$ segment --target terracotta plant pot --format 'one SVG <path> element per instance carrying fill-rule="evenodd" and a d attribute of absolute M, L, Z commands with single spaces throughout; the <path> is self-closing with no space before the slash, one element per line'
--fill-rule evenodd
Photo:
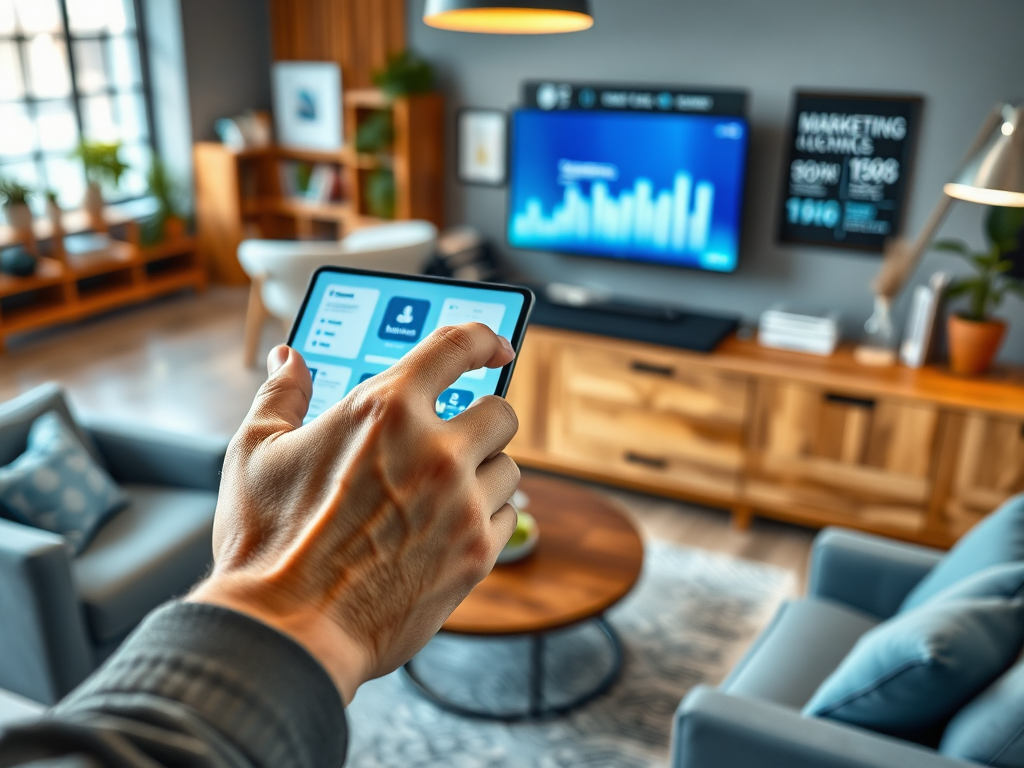
<path fill-rule="evenodd" d="M 1002 342 L 1007 325 L 1003 320 L 973 321 L 953 314 L 948 317 L 948 327 L 950 362 L 951 371 L 963 375 L 980 375 L 988 370 Z"/>
<path fill-rule="evenodd" d="M 83 205 L 90 219 L 90 225 L 94 230 L 105 231 L 106 228 L 104 216 L 104 202 L 100 185 L 94 182 L 89 182 L 87 185 Z"/>

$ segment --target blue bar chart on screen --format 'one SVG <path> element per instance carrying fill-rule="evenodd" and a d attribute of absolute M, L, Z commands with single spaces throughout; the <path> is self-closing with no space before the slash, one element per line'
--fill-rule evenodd
<path fill-rule="evenodd" d="M 513 120 L 513 142 L 508 239 L 512 247 L 652 262 L 723 272 L 734 271 L 737 265 L 749 127 L 743 117 L 732 115 L 570 109 L 550 111 L 529 108 L 516 111 Z"/>

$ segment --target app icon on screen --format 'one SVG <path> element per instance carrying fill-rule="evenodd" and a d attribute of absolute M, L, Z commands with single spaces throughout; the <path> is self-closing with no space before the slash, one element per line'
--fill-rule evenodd
<path fill-rule="evenodd" d="M 444 420 L 448 420 L 452 418 L 465 410 L 474 399 L 473 392 L 466 390 L 451 388 L 441 393 L 435 404 L 436 413 Z"/>
<path fill-rule="evenodd" d="M 374 373 L 363 373 L 356 384 L 360 384 L 371 378 L 377 374 Z"/>
<path fill-rule="evenodd" d="M 403 297 L 393 297 L 388 304 L 377 335 L 383 339 L 414 343 L 419 340 L 430 306 L 430 302 L 426 300 Z"/>

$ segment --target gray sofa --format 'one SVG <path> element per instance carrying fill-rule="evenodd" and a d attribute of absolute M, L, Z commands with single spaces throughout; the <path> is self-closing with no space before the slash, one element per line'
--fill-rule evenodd
<path fill-rule="evenodd" d="M 903 768 L 961 768 L 975 764 L 948 758 L 922 746 L 828 720 L 803 717 L 799 711 L 865 632 L 895 613 L 906 595 L 940 559 L 942 552 L 873 536 L 828 528 L 817 537 L 813 546 L 807 598 L 786 603 L 718 690 L 700 686 L 687 695 L 675 714 L 671 764 L 677 768 L 878 768 L 896 766 Z"/>
<path fill-rule="evenodd" d="M 0 406 L 0 467 L 23 453 L 31 424 L 39 415 L 54 409 L 75 427 L 84 444 L 126 492 L 130 504 L 107 522 L 80 556 L 72 556 L 61 535 L 0 519 L 0 687 L 43 704 L 54 704 L 104 660 L 147 613 L 163 602 L 188 590 L 210 567 L 212 523 L 227 439 L 186 437 L 133 426 L 93 423 L 81 426 L 72 416 L 61 389 L 53 384 L 41 386 Z"/>

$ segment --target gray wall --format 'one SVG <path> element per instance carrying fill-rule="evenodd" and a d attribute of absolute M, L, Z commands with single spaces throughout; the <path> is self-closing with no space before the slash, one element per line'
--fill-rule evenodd
<path fill-rule="evenodd" d="M 832 306 L 842 310 L 849 331 L 856 334 L 871 309 L 870 282 L 880 263 L 879 257 L 830 249 L 782 246 L 774 242 L 785 127 L 795 87 L 922 93 L 926 100 L 905 231 L 913 236 L 919 230 L 988 111 L 997 100 L 1022 98 L 1024 87 L 1024 4 L 1016 0 L 781 0 L 592 0 L 596 24 L 590 31 L 565 36 L 511 37 L 444 32 L 426 27 L 421 19 L 424 0 L 409 0 L 410 45 L 438 67 L 452 116 L 459 106 L 506 108 L 518 102 L 520 81 L 527 78 L 666 83 L 748 88 L 753 129 L 743 248 L 738 272 L 728 276 L 512 250 L 504 246 L 505 190 L 459 185 L 451 171 L 446 193 L 448 222 L 474 224 L 503 246 L 505 255 L 525 277 L 612 288 L 623 294 L 653 301 L 736 312 L 752 320 L 773 302 L 784 300 Z M 981 207 L 960 202 L 940 234 L 982 244 Z M 1012 323 L 1002 358 L 1024 363 L 1024 305 L 1010 297 L 1002 310 Z M 919 282 L 938 269 L 961 268 L 952 258 L 932 253 L 914 276 Z M 899 318 L 905 314 L 909 289 L 896 309 Z M 448 157 L 454 157 L 454 138 L 449 131 Z"/>
<path fill-rule="evenodd" d="M 194 141 L 212 140 L 216 138 L 213 128 L 215 119 L 236 115 L 248 109 L 269 109 L 271 104 L 270 71 L 271 57 L 268 0 L 180 0 L 183 36 L 190 103 L 192 137 Z"/>

